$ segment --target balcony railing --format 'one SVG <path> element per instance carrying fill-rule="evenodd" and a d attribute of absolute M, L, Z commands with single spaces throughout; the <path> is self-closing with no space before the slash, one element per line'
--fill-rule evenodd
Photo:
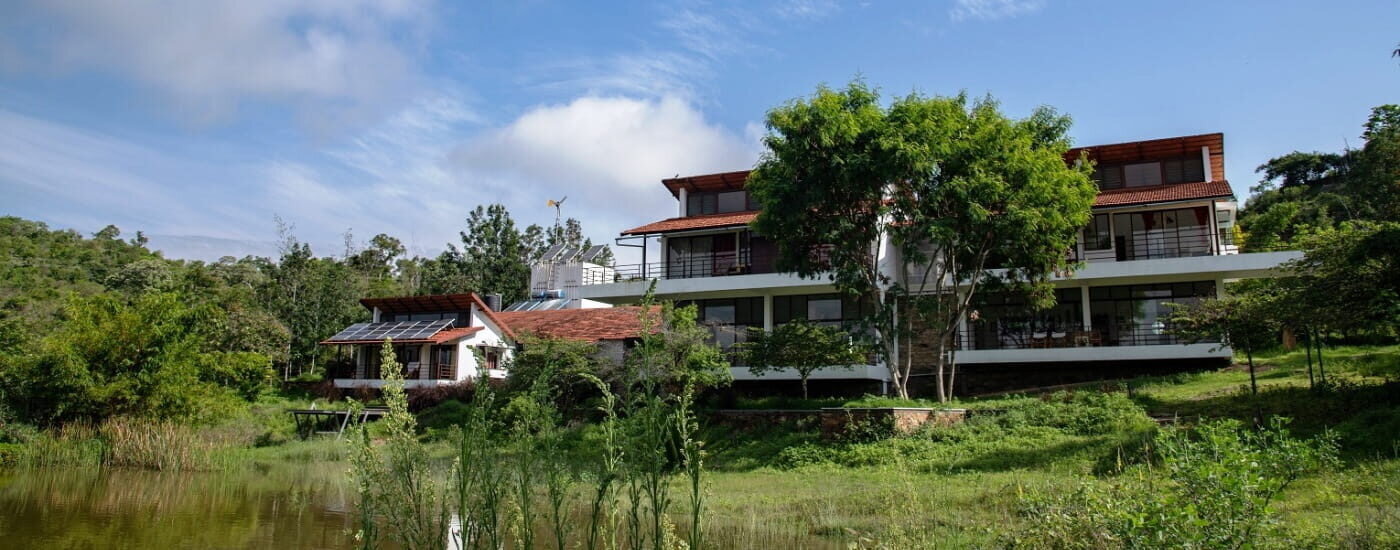
<path fill-rule="evenodd" d="M 1079 324 L 1056 324 L 1004 323 L 997 326 L 980 326 L 957 336 L 959 350 L 993 350 L 1119 346 L 1166 345 L 1183 343 L 1163 322 L 1139 324 L 1114 324 L 1106 326 L 1094 326 L 1086 328 Z"/>
<path fill-rule="evenodd" d="M 456 364 L 446 363 L 426 364 L 415 362 L 406 365 L 404 369 L 405 380 L 418 380 L 422 379 L 439 380 L 455 380 L 457 369 Z M 382 366 L 376 365 L 365 367 L 365 377 L 356 376 L 357 370 L 353 364 L 339 364 L 331 367 L 332 378 L 349 379 L 360 379 L 375 380 L 382 379 Z M 425 373 L 429 376 L 423 379 Z"/>
<path fill-rule="evenodd" d="M 728 252 L 672 258 L 666 261 L 632 264 L 618 264 L 611 267 L 595 268 L 585 268 L 582 277 L 582 284 L 587 285 L 650 279 L 659 279 L 663 280 L 720 277 L 752 274 L 775 273 L 777 256 L 772 253 L 759 253 L 745 250 L 734 252 Z M 825 261 L 828 256 L 826 249 L 814 252 L 815 259 L 819 262 Z"/>
<path fill-rule="evenodd" d="M 1126 235 L 1114 235 L 1114 256 L 1119 261 L 1206 256 L 1219 254 L 1218 237 L 1214 228 L 1203 226 L 1192 226 L 1180 228 L 1140 231 L 1136 231 Z"/>

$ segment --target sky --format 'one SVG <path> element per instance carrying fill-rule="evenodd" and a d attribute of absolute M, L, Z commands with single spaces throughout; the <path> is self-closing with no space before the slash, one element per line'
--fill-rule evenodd
<path fill-rule="evenodd" d="M 992 95 L 1012 117 L 1046 104 L 1072 116 L 1077 146 L 1223 131 L 1227 175 L 1241 200 L 1259 179 L 1253 168 L 1281 153 L 1355 147 L 1370 107 L 1400 101 L 1399 2 L 950 0 L 911 2 L 791 0 L 772 2 L 454 2 L 423 0 L 15 0 L 0 3 L 0 215 L 15 215 L 89 233 L 114 223 L 129 237 L 142 230 L 166 256 L 210 260 L 226 255 L 274 255 L 278 218 L 320 255 L 340 255 L 347 230 L 358 244 L 381 232 L 400 238 L 414 254 L 432 255 L 456 241 L 475 205 L 502 202 L 520 224 L 553 224 L 555 212 L 545 201 L 568 196 L 561 213 L 579 219 L 594 242 L 609 243 L 622 230 L 675 215 L 676 203 L 660 183 L 661 178 L 750 168 L 758 158 L 768 109 L 859 77 L 889 98 L 910 93 Z"/>

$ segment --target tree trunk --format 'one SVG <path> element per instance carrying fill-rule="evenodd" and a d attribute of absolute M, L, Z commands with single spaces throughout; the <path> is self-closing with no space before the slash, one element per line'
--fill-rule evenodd
<path fill-rule="evenodd" d="M 1326 384 L 1326 377 L 1323 356 L 1323 351 L 1324 343 L 1321 338 L 1319 333 L 1315 331 L 1314 333 L 1315 345 L 1317 357 L 1319 382 Z"/>
<path fill-rule="evenodd" d="M 1311 338 L 1305 331 L 1304 338 L 1304 346 L 1307 359 L 1307 372 L 1309 380 L 1309 388 L 1311 389 L 1315 388 L 1314 370 L 1313 363 L 1312 347 L 1313 343 Z"/>
<path fill-rule="evenodd" d="M 944 345 L 941 337 L 938 344 L 937 355 L 936 384 L 936 390 L 939 401 L 942 403 L 947 401 L 947 388 L 945 384 L 945 362 Z"/>
<path fill-rule="evenodd" d="M 1257 383 L 1254 363 L 1252 359 L 1252 351 L 1247 348 L 1246 351 L 1247 360 L 1251 384 L 1251 394 L 1257 396 Z"/>
<path fill-rule="evenodd" d="M 801 376 L 800 381 L 802 393 L 802 398 L 805 400 L 809 398 L 808 391 L 808 378 L 805 374 Z"/>

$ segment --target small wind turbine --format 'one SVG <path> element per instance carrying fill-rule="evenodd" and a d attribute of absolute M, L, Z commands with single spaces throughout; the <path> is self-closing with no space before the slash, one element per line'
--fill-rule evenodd
<path fill-rule="evenodd" d="M 547 201 L 547 206 L 554 207 L 556 210 L 556 214 L 555 227 L 559 226 L 560 220 L 560 209 L 563 203 L 567 200 L 567 196 L 564 196 L 562 199 L 556 200 L 551 199 Z"/>

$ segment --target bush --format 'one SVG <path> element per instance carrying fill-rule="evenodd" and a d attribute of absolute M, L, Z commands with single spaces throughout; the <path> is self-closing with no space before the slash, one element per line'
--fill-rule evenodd
<path fill-rule="evenodd" d="M 460 426 L 468 420 L 471 410 L 468 404 L 460 400 L 450 399 L 417 413 L 417 423 L 419 432 L 429 432 L 445 430 L 453 426 Z"/>
<path fill-rule="evenodd" d="M 790 447 L 777 453 L 771 464 L 786 468 L 823 464 L 853 466 L 909 465 L 920 471 L 946 471 L 967 470 L 990 471 L 1047 466 L 1084 470 L 1106 470 L 1124 455 L 1137 455 L 1156 427 L 1139 406 L 1122 394 L 1093 392 L 1058 393 L 1038 398 L 1021 397 L 974 403 L 966 421 L 949 426 L 930 426 L 913 434 L 893 436 L 893 426 L 857 425 L 837 442 Z"/>
<path fill-rule="evenodd" d="M 1329 437 L 1301 440 L 1292 438 L 1284 427 L 1287 420 L 1276 418 L 1268 429 L 1256 430 L 1245 429 L 1238 421 L 1226 420 L 1202 424 L 1193 430 L 1173 429 L 1162 432 L 1155 441 L 1159 467 L 1143 466 L 1137 475 L 1124 475 L 1107 487 L 1089 482 L 1070 495 L 1033 495 L 1022 501 L 1028 526 L 1006 540 L 1008 546 L 1022 548 L 1094 549 L 1106 548 L 1238 548 L 1256 543 L 1273 518 L 1268 505 L 1286 487 L 1303 474 L 1336 465 L 1336 443 Z"/>
<path fill-rule="evenodd" d="M 470 402 L 476 394 L 476 381 L 470 379 L 448 385 L 425 388 L 419 388 L 406 391 L 409 411 L 422 411 L 450 401 Z M 493 381 L 492 384 L 500 384 Z"/>

